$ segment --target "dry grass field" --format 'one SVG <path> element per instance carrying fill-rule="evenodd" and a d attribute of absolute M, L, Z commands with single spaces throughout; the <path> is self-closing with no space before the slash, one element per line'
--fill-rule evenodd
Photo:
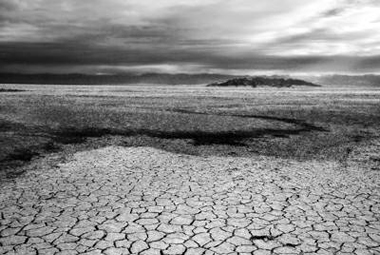
<path fill-rule="evenodd" d="M 0 168 L 9 175 L 14 174 L 16 167 L 26 163 L 38 155 L 59 151 L 69 143 L 78 148 L 82 146 L 95 147 L 112 144 L 126 146 L 149 146 L 176 153 L 195 155 L 241 156 L 262 155 L 303 160 L 310 159 L 344 161 L 357 146 L 364 146 L 369 141 L 380 135 L 380 88 L 331 88 L 327 87 L 315 88 L 302 87 L 296 88 L 208 88 L 200 86 L 69 86 L 3 85 L 0 95 Z"/>

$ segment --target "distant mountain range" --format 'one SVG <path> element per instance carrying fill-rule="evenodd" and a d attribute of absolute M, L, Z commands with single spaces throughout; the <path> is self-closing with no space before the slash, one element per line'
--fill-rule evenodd
<path fill-rule="evenodd" d="M 296 79 L 302 79 L 303 82 L 308 82 L 312 84 L 329 85 L 348 85 L 371 86 L 380 86 L 380 75 L 358 75 L 354 76 L 348 75 L 334 75 L 312 76 L 307 76 L 291 77 L 286 75 L 260 76 L 262 80 L 257 80 L 258 76 L 245 76 L 218 74 L 201 73 L 197 74 L 176 74 L 156 73 L 134 74 L 101 74 L 97 75 L 93 74 L 46 74 L 48 73 L 34 74 L 0 73 L 0 83 L 23 84 L 61 84 L 84 85 L 117 85 L 140 84 L 164 84 L 173 85 L 222 83 L 228 80 L 235 79 L 251 79 L 256 77 L 255 84 L 259 85 L 264 81 L 268 83 L 269 79 L 275 84 L 280 84 L 282 79 L 294 79 L 290 82 L 297 82 Z M 287 82 L 283 83 L 284 87 Z"/>
<path fill-rule="evenodd" d="M 156 73 L 134 74 L 91 75 L 89 74 L 27 74 L 5 73 L 0 73 L 0 83 L 31 84 L 61 84 L 84 85 L 113 85 L 136 84 L 166 84 L 170 85 L 191 84 L 206 84 L 220 80 L 230 79 L 237 76 L 218 74 L 170 74 Z"/>
<path fill-rule="evenodd" d="M 214 83 L 207 85 L 211 87 L 215 86 L 219 87 L 234 86 L 247 86 L 254 87 L 261 86 L 266 85 L 264 86 L 281 87 L 290 87 L 294 85 L 299 86 L 321 86 L 316 84 L 299 79 L 286 78 L 268 77 L 263 77 L 257 76 L 259 77 L 250 77 L 236 78 L 230 79 L 224 82 Z"/>
<path fill-rule="evenodd" d="M 380 87 L 380 75 L 325 75 L 321 76 L 310 76 L 304 79 L 306 79 L 310 81 L 310 82 L 314 82 L 319 84 L 328 85 L 348 85 L 369 86 L 376 86 Z"/>

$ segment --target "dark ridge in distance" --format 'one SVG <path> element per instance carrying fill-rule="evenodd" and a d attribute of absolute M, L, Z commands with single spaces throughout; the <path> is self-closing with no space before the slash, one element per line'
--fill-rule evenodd
<path fill-rule="evenodd" d="M 181 73 L 177 74 L 157 73 L 131 74 L 127 73 L 115 74 L 101 74 L 97 75 L 93 74 L 80 74 L 76 73 L 64 74 L 56 74 L 46 73 L 30 74 L 8 73 L 0 73 L 0 83 L 9 84 L 31 84 L 78 85 L 116 85 L 139 84 L 151 84 L 174 85 L 205 84 L 209 83 L 213 81 L 227 79 L 236 77 L 232 75 L 214 74 L 203 73 L 195 74 L 187 74 Z"/>
<path fill-rule="evenodd" d="M 127 73 L 105 74 L 92 74 L 70 73 L 65 74 L 43 73 L 0 73 L 0 83 L 7 84 L 40 84 L 73 85 L 114 85 L 141 84 L 183 85 L 200 84 L 210 84 L 216 81 L 219 83 L 231 79 L 260 77 L 265 79 L 301 79 L 307 82 L 325 85 L 347 85 L 370 86 L 380 86 L 380 75 L 373 74 L 357 75 L 342 75 L 338 74 L 330 75 L 305 75 L 301 76 L 279 75 L 264 75 L 260 76 L 217 74 L 219 73 L 197 73 L 193 74 L 181 73 L 172 74 L 166 73 L 145 73 L 139 74 Z"/>
<path fill-rule="evenodd" d="M 350 85 L 361 86 L 380 87 L 380 75 L 371 74 L 359 75 L 343 75 L 333 74 L 335 75 L 331 75 L 311 76 L 306 78 L 311 82 L 320 83 L 318 84 L 335 85 Z"/>
<path fill-rule="evenodd" d="M 153 73 L 133 74 L 129 73 L 111 74 L 74 74 L 53 74 L 49 73 L 31 74 L 5 73 L 0 73 L 0 83 L 17 84 L 43 84 L 66 85 L 116 85 L 139 84 L 183 85 L 198 84 L 208 84 L 216 81 L 244 79 L 258 80 L 266 80 L 267 85 L 269 81 L 292 80 L 295 85 L 298 81 L 296 79 L 292 79 L 288 76 L 281 76 L 277 75 L 256 77 L 248 76 L 241 77 L 236 75 L 205 73 L 192 74 L 180 73 L 176 74 L 160 73 Z"/>
<path fill-rule="evenodd" d="M 241 77 L 239 78 L 235 78 L 222 82 L 220 82 L 212 83 L 206 86 L 211 87 L 217 87 L 240 86 L 247 86 L 254 87 L 261 86 L 282 87 L 301 86 L 305 86 L 320 87 L 320 85 L 319 85 L 299 79 L 285 78 L 263 77 Z"/>

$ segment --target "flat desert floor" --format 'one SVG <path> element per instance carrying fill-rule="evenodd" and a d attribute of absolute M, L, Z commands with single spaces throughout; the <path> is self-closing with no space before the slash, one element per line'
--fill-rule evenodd
<path fill-rule="evenodd" d="M 26 91 L 0 93 L 1 178 L 0 185 L 0 254 L 380 254 L 380 89 L 355 87 L 347 88 L 208 88 L 200 86 L 58 86 L 6 85 Z"/>

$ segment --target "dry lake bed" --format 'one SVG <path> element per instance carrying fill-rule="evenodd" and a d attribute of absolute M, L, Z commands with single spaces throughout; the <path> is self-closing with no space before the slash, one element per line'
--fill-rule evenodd
<path fill-rule="evenodd" d="M 203 86 L 63 86 L 4 85 L 0 97 L 0 254 L 380 254 L 380 89 L 359 87 L 283 88 L 207 88 Z"/>

